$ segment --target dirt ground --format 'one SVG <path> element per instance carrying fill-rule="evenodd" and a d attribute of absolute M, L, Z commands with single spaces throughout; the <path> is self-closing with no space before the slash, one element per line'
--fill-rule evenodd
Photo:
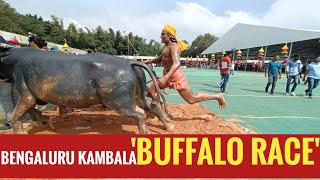
<path fill-rule="evenodd" d="M 44 115 L 48 115 L 55 129 L 48 126 L 44 127 L 29 121 L 24 124 L 24 129 L 27 130 L 28 134 L 138 134 L 139 132 L 134 120 L 120 115 L 113 111 L 109 111 L 100 106 L 96 106 L 91 108 L 71 111 L 66 119 L 59 117 L 58 108 L 54 108 L 43 112 Z M 224 121 L 199 104 L 189 105 L 191 104 L 170 104 L 168 108 L 172 111 L 173 117 L 172 122 L 175 126 L 173 134 L 249 134 L 256 133 L 251 130 L 246 129 L 235 123 L 240 121 L 233 119 Z M 171 134 L 165 128 L 163 124 L 155 116 L 154 118 L 148 117 L 147 122 L 147 126 L 150 130 L 151 134 Z M 1 132 L 0 133 L 9 134 L 13 133 L 12 129 Z"/>

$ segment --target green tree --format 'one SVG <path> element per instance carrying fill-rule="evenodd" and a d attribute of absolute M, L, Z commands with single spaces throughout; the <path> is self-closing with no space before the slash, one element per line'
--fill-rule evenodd
<path fill-rule="evenodd" d="M 154 40 L 153 39 L 149 41 L 130 32 L 122 37 L 121 30 L 115 31 L 112 28 L 104 29 L 100 26 L 92 30 L 86 29 L 79 29 L 73 24 L 68 24 L 64 30 L 63 20 L 51 15 L 51 20 L 45 20 L 40 16 L 28 14 L 24 15 L 17 13 L 16 10 L 7 3 L 2 0 L 0 0 L 0 29 L 6 31 L 26 35 L 31 32 L 48 41 L 60 44 L 64 44 L 64 39 L 66 39 L 69 46 L 81 49 L 86 49 L 91 45 L 96 46 L 101 52 L 116 55 L 120 55 L 128 46 L 128 37 L 131 43 L 129 49 L 130 55 L 136 54 L 143 55 L 152 55 L 150 56 L 160 55 L 165 46 L 165 45 Z M 206 34 L 197 37 L 191 44 L 189 49 L 182 53 L 182 56 L 192 56 L 194 57 L 199 54 L 213 43 L 217 39 L 214 35 Z"/>
<path fill-rule="evenodd" d="M 201 53 L 217 40 L 217 38 L 215 36 L 208 33 L 204 34 L 206 35 L 201 35 L 196 38 L 192 43 L 190 47 L 184 52 L 182 54 L 183 57 L 190 56 L 195 57 Z"/>
<path fill-rule="evenodd" d="M 47 40 L 55 43 L 62 44 L 64 43 L 64 38 L 65 40 L 64 33 L 63 24 L 61 20 L 60 20 L 56 17 L 55 16 L 51 16 L 52 19 L 50 25 L 46 27 L 48 32 L 50 33 Z"/>
<path fill-rule="evenodd" d="M 2 0 L 0 0 L 0 29 L 6 31 L 11 32 L 15 32 L 21 34 L 23 34 L 24 31 L 23 31 L 21 26 L 17 23 L 21 17 L 21 15 L 17 13 L 15 9 L 11 7 L 10 6 L 10 5 Z"/>
<path fill-rule="evenodd" d="M 73 23 L 70 23 L 68 27 L 65 31 L 65 35 L 64 37 L 66 38 L 68 45 L 72 47 L 76 47 L 79 48 L 78 42 L 79 40 L 79 36 L 78 31 L 76 27 Z"/>

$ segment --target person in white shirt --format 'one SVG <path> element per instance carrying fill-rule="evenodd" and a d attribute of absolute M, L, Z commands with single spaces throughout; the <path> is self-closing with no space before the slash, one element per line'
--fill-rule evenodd
<path fill-rule="evenodd" d="M 305 90 L 305 94 L 311 99 L 312 98 L 312 94 L 313 90 L 314 89 L 318 86 L 320 77 L 320 56 L 318 56 L 314 61 L 314 62 L 308 65 L 306 69 L 303 79 L 304 82 L 307 75 L 308 75 L 307 81 L 308 83 L 308 89 Z"/>
<path fill-rule="evenodd" d="M 288 97 L 290 91 L 293 97 L 294 95 L 295 97 L 295 90 L 299 82 L 300 74 L 300 73 L 302 69 L 302 64 L 300 58 L 301 57 L 297 54 L 295 54 L 293 60 L 289 60 L 286 67 L 287 84 L 286 87 L 286 94 Z M 294 80 L 294 84 L 291 90 L 291 92 L 290 90 L 290 86 L 292 78 Z"/>
<path fill-rule="evenodd" d="M 233 61 L 230 68 L 230 75 L 234 75 L 234 71 L 235 65 Z"/>

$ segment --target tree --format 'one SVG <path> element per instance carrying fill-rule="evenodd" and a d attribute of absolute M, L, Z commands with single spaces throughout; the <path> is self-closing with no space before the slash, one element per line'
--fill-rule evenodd
<path fill-rule="evenodd" d="M 0 29 L 5 31 L 14 32 L 22 34 L 24 32 L 17 22 L 18 22 L 21 17 L 22 16 L 18 14 L 14 8 L 10 7 L 10 5 L 2 0 L 0 0 Z"/>
<path fill-rule="evenodd" d="M 57 18 L 58 17 L 52 16 L 51 15 L 52 20 L 48 27 L 47 28 L 49 29 L 47 29 L 50 33 L 50 35 L 47 40 L 53 42 L 60 44 L 63 44 L 64 42 L 65 37 L 64 36 L 64 31 L 62 21 Z"/>
<path fill-rule="evenodd" d="M 79 35 L 76 27 L 73 23 L 70 23 L 67 29 L 66 29 L 64 34 L 69 46 L 73 47 L 77 47 L 77 48 L 79 47 L 78 43 L 79 39 Z"/>
<path fill-rule="evenodd" d="M 132 46 L 130 43 L 129 51 L 130 55 L 139 53 L 139 55 L 150 55 L 152 56 L 159 55 L 166 46 L 152 39 L 147 44 L 147 40 L 130 32 L 127 35 L 123 36 L 119 30 L 115 32 L 112 28 L 104 29 L 100 26 L 92 30 L 86 29 L 77 29 L 74 23 L 68 24 L 66 30 L 64 27 L 63 20 L 51 15 L 51 20 L 45 20 L 40 16 L 29 14 L 23 15 L 16 12 L 16 10 L 7 3 L 2 0 L 0 0 L 0 29 L 6 31 L 24 35 L 27 35 L 30 31 L 45 40 L 59 44 L 64 44 L 64 39 L 66 39 L 69 46 L 81 49 L 86 49 L 91 45 L 96 46 L 101 52 L 116 55 L 123 54 L 125 49 L 128 47 L 127 41 L 129 37 Z M 183 52 L 182 56 L 195 56 L 199 54 L 213 43 L 217 38 L 209 34 L 205 34 L 197 37 L 195 41 L 193 41 L 190 47 L 187 51 Z"/>
<path fill-rule="evenodd" d="M 185 56 L 190 56 L 195 57 L 201 53 L 217 40 L 217 38 L 215 36 L 208 33 L 204 34 L 206 35 L 201 35 L 196 38 L 192 43 L 190 47 L 184 52 L 183 51 L 182 56 L 187 57 Z"/>
<path fill-rule="evenodd" d="M 115 37 L 115 39 L 114 46 L 116 50 L 118 55 L 119 55 L 124 53 L 125 43 L 125 39 L 121 36 L 121 32 L 119 31 L 117 31 Z"/>

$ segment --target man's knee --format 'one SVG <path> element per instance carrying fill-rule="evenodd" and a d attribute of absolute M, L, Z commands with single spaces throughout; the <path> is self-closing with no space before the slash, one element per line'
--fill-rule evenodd
<path fill-rule="evenodd" d="M 187 103 L 192 104 L 196 103 L 195 99 L 193 98 L 195 97 L 190 97 L 185 99 Z"/>

